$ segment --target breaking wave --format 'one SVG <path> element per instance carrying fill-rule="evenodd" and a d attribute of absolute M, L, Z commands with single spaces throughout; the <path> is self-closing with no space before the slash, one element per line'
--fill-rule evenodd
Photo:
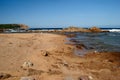
<path fill-rule="evenodd" d="M 110 29 L 112 30 L 108 30 L 111 32 L 120 32 L 120 29 Z"/>

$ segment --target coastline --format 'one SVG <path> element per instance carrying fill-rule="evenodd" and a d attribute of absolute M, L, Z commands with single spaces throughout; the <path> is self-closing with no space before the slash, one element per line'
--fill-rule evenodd
<path fill-rule="evenodd" d="M 13 33 L 15 34 L 0 34 L 0 39 L 1 43 L 0 48 L 0 72 L 12 74 L 11 75 L 15 77 L 6 78 L 5 80 L 20 80 L 21 77 L 25 77 L 29 75 L 28 74 L 36 80 L 70 80 L 78 80 L 83 77 L 89 78 L 89 80 L 119 80 L 120 78 L 120 61 L 119 63 L 120 57 L 120 53 L 116 52 L 108 52 L 96 53 L 90 52 L 84 56 L 83 57 L 77 56 L 73 54 L 74 50 L 74 46 L 66 44 L 65 45 L 66 40 L 66 36 L 65 35 L 61 35 L 46 33 L 28 33 L 30 34 L 22 33 L 23 34 L 17 33 Z M 29 71 L 25 70 L 22 68 L 21 67 L 24 62 L 26 62 L 27 61 L 32 62 L 33 64 L 33 66 L 29 68 L 34 70 Z"/>

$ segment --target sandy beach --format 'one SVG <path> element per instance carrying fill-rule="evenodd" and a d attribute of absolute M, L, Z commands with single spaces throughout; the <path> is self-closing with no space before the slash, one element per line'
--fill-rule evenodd
<path fill-rule="evenodd" d="M 32 80 L 120 80 L 120 53 L 116 52 L 112 53 L 108 52 L 100 53 L 93 53 L 89 52 L 89 53 L 82 57 L 74 55 L 74 46 L 66 44 L 66 36 L 64 35 L 53 34 L 43 33 L 16 33 L 12 34 L 0 34 L 0 74 L 2 73 L 6 73 L 11 75 L 9 78 L 5 78 L 4 80 L 29 80 L 27 79 L 21 79 L 24 78 L 35 78 L 33 79 L 29 79 Z M 31 66 L 24 66 L 25 63 L 29 63 L 28 62 L 32 64 Z M 1 79 L 0 80 L 3 80 L 3 78 L 0 76 Z"/>

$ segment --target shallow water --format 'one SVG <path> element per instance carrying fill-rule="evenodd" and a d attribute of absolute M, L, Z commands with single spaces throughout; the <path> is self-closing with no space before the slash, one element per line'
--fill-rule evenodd
<path fill-rule="evenodd" d="M 67 39 L 71 41 L 71 43 L 69 42 L 68 44 L 76 44 L 74 45 L 79 44 L 84 44 L 87 48 L 87 49 L 82 51 L 85 51 L 81 53 L 83 53 L 87 51 L 85 50 L 90 50 L 102 52 L 107 52 L 105 51 L 110 52 L 120 52 L 120 33 L 116 32 L 107 32 L 103 33 L 72 33 L 73 34 L 77 34 L 75 35 L 77 36 L 73 37 Z M 77 53 L 78 51 L 81 55 L 80 51 L 77 50 Z M 70 34 L 70 33 L 66 33 L 69 34 Z"/>

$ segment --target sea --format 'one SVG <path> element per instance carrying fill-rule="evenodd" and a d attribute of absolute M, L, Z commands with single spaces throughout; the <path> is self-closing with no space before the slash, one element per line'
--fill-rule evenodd
<path fill-rule="evenodd" d="M 78 45 L 80 44 L 85 45 L 86 48 L 82 49 L 82 50 L 75 48 L 74 53 L 78 55 L 82 55 L 86 54 L 86 53 L 91 51 L 94 52 L 120 52 L 120 28 L 100 28 L 103 30 L 107 30 L 110 32 L 95 33 L 84 33 L 76 32 L 71 34 L 75 34 L 76 36 L 68 38 L 67 37 L 68 43 L 66 44 L 73 44 Z M 65 34 L 69 34 L 71 33 L 67 33 Z M 71 41 L 73 42 L 70 42 Z"/>

